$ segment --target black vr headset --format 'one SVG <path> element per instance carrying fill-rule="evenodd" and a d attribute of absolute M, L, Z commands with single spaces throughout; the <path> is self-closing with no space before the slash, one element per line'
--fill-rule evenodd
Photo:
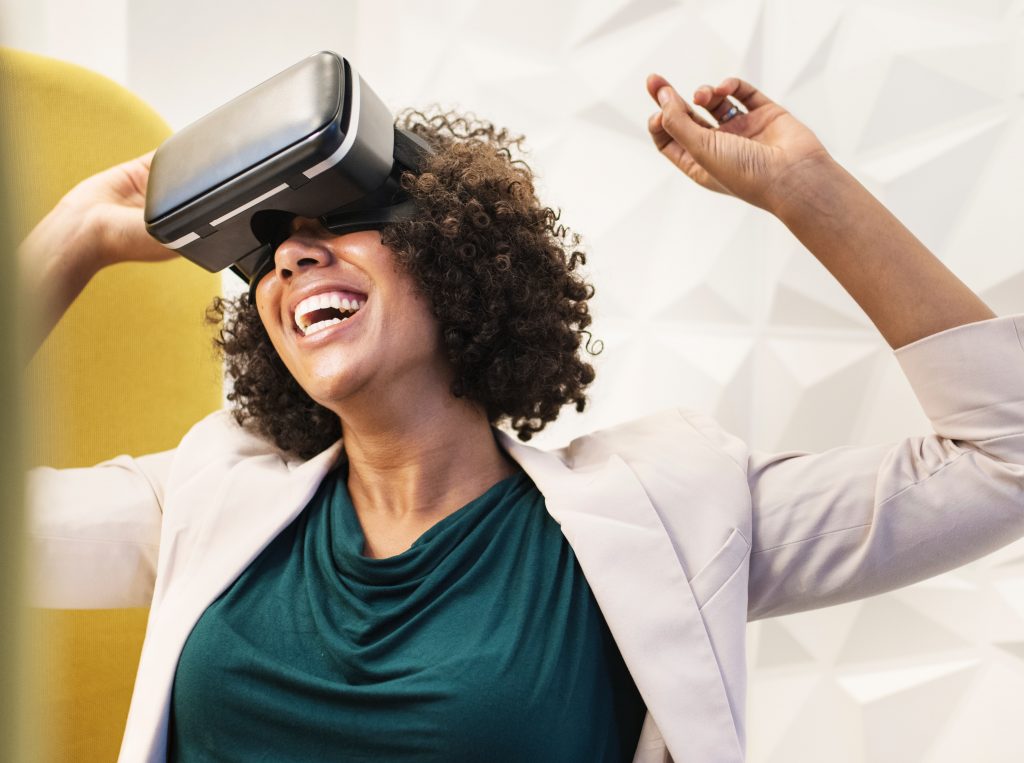
<path fill-rule="evenodd" d="M 290 234 L 291 221 L 297 216 L 319 219 L 326 229 L 337 234 L 380 228 L 388 223 L 413 217 L 417 208 L 399 186 L 402 171 L 418 172 L 423 159 L 432 152 L 425 140 L 393 126 L 393 115 L 344 58 L 327 50 L 304 59 L 172 135 L 158 148 L 152 160 L 145 206 L 146 230 L 157 240 L 213 273 L 229 267 L 249 284 L 250 301 L 261 278 L 274 268 L 274 251 Z"/>

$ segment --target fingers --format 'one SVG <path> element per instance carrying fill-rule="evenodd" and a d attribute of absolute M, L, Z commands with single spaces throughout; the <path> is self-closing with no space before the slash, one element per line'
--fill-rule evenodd
<path fill-rule="evenodd" d="M 155 153 L 155 149 L 128 161 L 121 165 L 125 172 L 131 184 L 133 190 L 135 194 L 140 195 L 144 200 L 147 190 L 149 173 L 150 173 L 152 160 Z"/>
<path fill-rule="evenodd" d="M 713 87 L 707 84 L 702 85 L 695 90 L 692 102 L 706 110 L 720 122 L 735 102 L 731 99 L 736 99 L 744 110 L 749 111 L 774 102 L 751 84 L 737 77 L 727 77 L 718 85 Z M 664 77 L 653 73 L 647 79 L 647 91 L 657 101 L 657 93 L 662 87 L 671 86 Z"/>
<path fill-rule="evenodd" d="M 662 91 L 665 90 L 668 94 L 665 98 L 666 100 L 677 100 L 682 106 L 685 112 L 691 116 L 697 123 L 705 127 L 712 128 L 713 125 L 708 124 L 706 120 L 694 111 L 686 101 L 679 96 L 669 82 L 659 75 L 653 74 L 648 76 L 647 81 L 647 88 L 650 95 L 658 104 L 663 109 L 665 105 L 662 101 Z"/>
<path fill-rule="evenodd" d="M 664 156 L 674 165 L 681 168 L 687 153 L 684 147 L 673 138 L 664 128 L 662 121 L 662 112 L 660 111 L 652 115 L 648 124 L 648 128 L 657 149 Z"/>
<path fill-rule="evenodd" d="M 715 89 L 716 93 L 729 94 L 736 98 L 750 110 L 775 103 L 752 85 L 736 77 L 728 77 Z"/>
<path fill-rule="evenodd" d="M 654 95 L 662 110 L 650 118 L 648 126 L 655 144 L 662 153 L 675 162 L 678 157 L 673 155 L 688 152 L 699 162 L 703 162 L 707 157 L 714 135 L 710 125 L 703 123 L 676 91 L 661 78 L 653 75 L 648 81 L 649 87 L 659 86 Z"/>
<path fill-rule="evenodd" d="M 148 184 L 149 168 L 148 160 L 144 158 L 132 160 L 122 165 L 117 169 L 122 169 L 127 183 L 114 187 L 115 192 L 120 193 L 125 200 L 129 200 L 133 204 L 144 204 Z"/>
<path fill-rule="evenodd" d="M 662 112 L 658 111 L 651 115 L 648 122 L 648 129 L 656 146 L 659 151 L 663 149 L 667 143 L 673 140 L 664 129 L 662 122 Z"/>
<path fill-rule="evenodd" d="M 658 111 L 649 118 L 648 128 L 657 148 L 671 163 L 693 180 L 706 188 L 719 193 L 729 193 L 719 182 L 709 175 L 707 171 L 695 161 L 692 155 L 663 128 L 662 121 L 662 112 Z"/>
<path fill-rule="evenodd" d="M 651 73 L 646 80 L 647 91 L 652 98 L 657 102 L 657 94 L 660 89 L 670 84 L 665 78 L 660 75 Z"/>
<path fill-rule="evenodd" d="M 724 127 L 726 122 L 745 113 L 775 103 L 750 84 L 736 77 L 728 77 L 717 86 L 701 85 L 694 97 L 695 104 L 707 101 L 706 107 L 718 122 L 720 127 Z M 742 120 L 730 131 L 735 131 L 736 127 L 743 124 Z"/>
<path fill-rule="evenodd" d="M 700 85 L 693 94 L 693 103 L 710 113 L 719 124 L 733 106 L 733 102 L 727 99 L 724 93 L 718 92 L 710 85 Z M 653 74 L 647 77 L 647 91 L 653 99 L 657 100 L 657 93 L 664 88 L 672 88 L 670 82 L 660 75 Z M 687 103 L 687 110 L 691 117 L 701 126 L 713 128 L 718 125 L 709 124 L 707 120 L 690 108 Z"/>
<path fill-rule="evenodd" d="M 706 84 L 699 87 L 695 92 L 693 98 L 694 103 L 703 107 L 711 114 L 721 127 L 727 121 L 747 111 L 740 102 L 727 93 L 721 92 L 721 86 L 714 88 Z M 729 114 L 730 110 L 734 110 L 731 117 Z"/>

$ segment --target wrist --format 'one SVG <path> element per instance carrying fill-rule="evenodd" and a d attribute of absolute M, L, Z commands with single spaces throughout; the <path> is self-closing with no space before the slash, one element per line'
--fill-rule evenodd
<path fill-rule="evenodd" d="M 778 177 L 766 193 L 766 209 L 788 226 L 792 223 L 798 223 L 807 216 L 821 213 L 823 201 L 835 194 L 835 188 L 852 178 L 824 149 L 797 162 Z"/>
<path fill-rule="evenodd" d="M 20 270 L 25 278 L 31 280 L 43 280 L 54 271 L 78 273 L 89 277 L 103 267 L 98 261 L 98 247 L 94 245 L 81 217 L 61 201 L 42 218 L 18 247 L 17 254 Z"/>
<path fill-rule="evenodd" d="M 71 191 L 60 200 L 50 213 L 52 217 L 49 237 L 51 246 L 74 265 L 74 269 L 84 274 L 93 275 L 109 264 L 104 258 L 103 225 L 95 203 L 81 203 Z"/>

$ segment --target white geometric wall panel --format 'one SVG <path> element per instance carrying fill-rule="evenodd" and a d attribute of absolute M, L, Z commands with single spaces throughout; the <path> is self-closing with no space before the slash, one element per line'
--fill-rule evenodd
<path fill-rule="evenodd" d="M 735 74 L 749 80 L 815 130 L 830 151 L 998 314 L 1024 311 L 1024 250 L 1017 232 L 1024 206 L 1024 2 L 962 0 L 850 2 L 831 0 L 613 0 L 562 2 L 528 0 L 512 8 L 481 2 L 425 4 L 360 2 L 356 57 L 365 75 L 394 107 L 435 102 L 466 109 L 526 134 L 546 202 L 563 208 L 565 221 L 584 235 L 596 289 L 594 332 L 605 344 L 587 413 L 565 415 L 539 442 L 555 445 L 594 428 L 676 404 L 702 408 L 759 450 L 820 450 L 839 445 L 875 444 L 932 431 L 888 347 L 860 308 L 790 232 L 769 214 L 696 187 L 651 148 L 644 124 L 654 108 L 642 85 L 647 72 L 660 71 L 688 97 L 697 86 Z M 1020 763 L 1024 758 L 1024 540 L 948 574 L 871 599 L 749 625 L 748 759 L 753 763 Z"/>
<path fill-rule="evenodd" d="M 563 209 L 565 222 L 583 234 L 596 287 L 594 335 L 604 342 L 589 408 L 584 414 L 567 413 L 538 442 L 553 446 L 586 431 L 669 406 L 702 408 L 757 450 L 809 450 L 887 442 L 931 431 L 889 348 L 854 301 L 784 226 L 765 212 L 697 187 L 665 162 L 650 145 L 644 124 L 655 108 L 643 88 L 646 73 L 660 71 L 687 97 L 698 85 L 737 75 L 749 80 L 811 127 L 834 155 L 999 315 L 1024 311 L 1024 250 L 1018 233 L 1024 202 L 1024 0 L 521 0 L 511 5 L 472 0 L 357 2 L 238 0 L 219 4 L 108 0 L 89 6 L 106 20 L 89 31 L 109 36 L 90 47 L 76 34 L 72 0 L 28 4 L 1 0 L 27 47 L 98 68 L 139 91 L 178 128 L 227 96 L 317 49 L 333 48 L 351 56 L 369 83 L 394 107 L 435 103 L 467 109 L 524 134 L 545 201 Z M 749 625 L 748 760 L 755 763 L 1020 763 L 1024 755 L 1024 540 L 945 575 L 871 599 Z M 245 27 L 223 23 L 244 7 Z"/>

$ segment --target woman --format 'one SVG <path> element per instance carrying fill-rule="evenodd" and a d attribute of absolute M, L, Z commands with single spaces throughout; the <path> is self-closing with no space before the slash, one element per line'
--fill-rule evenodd
<path fill-rule="evenodd" d="M 582 438 L 556 454 L 537 451 L 491 428 L 504 417 L 527 439 L 569 402 L 582 406 L 593 371 L 577 356 L 589 322 L 586 285 L 574 274 L 573 244 L 537 202 L 525 171 L 513 178 L 506 145 L 485 133 L 441 141 L 437 158 L 406 186 L 424 210 L 423 218 L 376 231 L 334 236 L 299 218 L 255 292 L 259 325 L 229 306 L 221 340 L 238 377 L 235 418 L 219 412 L 197 424 L 174 451 L 78 469 L 33 473 L 33 521 L 47 600 L 101 606 L 150 605 L 150 619 L 120 759 L 554 760 L 741 761 L 744 747 L 745 621 L 837 603 L 902 586 L 975 559 L 1024 534 L 1024 412 L 1017 397 L 1024 370 L 1024 315 L 998 318 L 833 159 L 808 129 L 750 85 L 733 77 L 693 95 L 720 123 L 705 125 L 662 77 L 651 76 L 646 87 L 659 106 L 648 125 L 657 150 L 703 187 L 737 196 L 778 216 L 857 300 L 892 347 L 937 433 L 884 446 L 805 453 L 758 454 L 700 412 L 672 411 Z M 117 261 L 170 256 L 146 238 L 140 219 L 147 163 L 141 159 L 82 182 L 33 232 L 23 249 L 52 324 L 97 269 Z M 495 239 L 505 217 L 522 236 Z M 326 306 L 334 296 L 348 317 L 343 321 Z"/>

